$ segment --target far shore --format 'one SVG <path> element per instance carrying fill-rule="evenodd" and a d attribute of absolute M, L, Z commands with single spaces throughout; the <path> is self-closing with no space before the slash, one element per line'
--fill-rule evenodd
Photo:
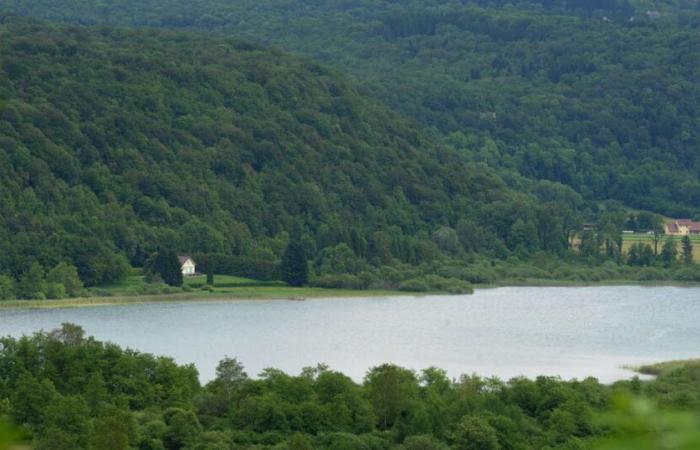
<path fill-rule="evenodd" d="M 260 286 L 262 287 L 236 287 L 228 289 L 224 292 L 210 292 L 198 290 L 163 294 L 95 296 L 59 299 L 11 300 L 0 301 L 0 309 L 44 309 L 90 307 L 133 304 L 144 304 L 166 302 L 225 301 L 275 300 L 296 301 L 317 298 L 387 297 L 439 295 L 454 295 L 443 291 L 421 292 L 411 292 L 395 290 L 362 290 L 304 287 L 300 288 L 279 286 L 273 287 Z M 700 288 L 700 283 L 665 281 L 643 281 L 617 280 L 594 282 L 563 280 L 554 280 L 534 279 L 532 280 L 513 280 L 501 283 L 475 285 L 474 289 L 492 289 L 506 287 L 612 287 L 618 286 Z"/>

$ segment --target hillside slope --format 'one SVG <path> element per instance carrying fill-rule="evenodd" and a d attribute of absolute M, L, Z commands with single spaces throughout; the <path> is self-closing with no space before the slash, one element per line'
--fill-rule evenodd
<path fill-rule="evenodd" d="M 572 209 L 559 204 L 555 188 L 550 191 L 550 205 L 511 191 L 484 166 L 467 166 L 456 152 L 439 147 L 416 131 L 416 126 L 356 92 L 347 82 L 316 64 L 233 40 L 216 40 L 190 34 L 103 28 L 63 27 L 7 19 L 0 26 L 0 270 L 18 277 L 36 260 L 48 268 L 65 259 L 74 263 L 87 284 L 103 283 L 118 277 L 126 259 L 138 266 L 160 245 L 182 252 L 207 252 L 242 255 L 273 260 L 281 253 L 291 232 L 303 240 L 312 257 L 327 248 L 345 242 L 358 257 L 377 264 L 428 261 L 444 252 L 501 253 L 520 244 L 510 237 L 512 225 L 546 223 L 545 235 L 531 236 L 533 244 L 556 252 L 564 247 Z M 433 233 L 449 226 L 443 240 Z M 462 230 L 458 242 L 453 228 Z"/>
<path fill-rule="evenodd" d="M 22 14 L 77 22 L 184 28 L 236 35 L 299 52 L 354 75 L 365 91 L 431 128 L 437 137 L 474 158 L 505 171 L 566 184 L 591 201 L 618 200 L 631 207 L 650 210 L 674 217 L 700 215 L 700 108 L 700 53 L 699 13 L 690 3 L 654 1 L 519 1 L 481 0 L 474 2 L 415 1 L 259 0 L 185 2 L 180 0 L 121 1 L 113 4 L 93 2 L 8 0 L 3 7 Z M 659 17 L 647 12 L 659 10 Z"/>

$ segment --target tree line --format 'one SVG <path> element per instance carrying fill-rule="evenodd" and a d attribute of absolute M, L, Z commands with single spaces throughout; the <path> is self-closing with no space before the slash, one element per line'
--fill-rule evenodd
<path fill-rule="evenodd" d="M 628 380 L 605 385 L 592 378 L 564 381 L 554 377 L 516 378 L 506 381 L 469 374 L 452 380 L 442 369 L 432 367 L 419 372 L 388 364 L 370 368 L 360 383 L 321 364 L 293 376 L 271 368 L 252 378 L 237 359 L 226 357 L 217 365 L 215 379 L 201 386 L 194 366 L 177 364 L 170 358 L 143 354 L 90 338 L 76 325 L 64 324 L 60 329 L 18 338 L 0 338 L 0 420 L 7 419 L 18 428 L 20 440 L 39 450 L 122 449 L 316 449 L 496 450 L 501 449 L 572 449 L 644 447 L 660 439 L 697 439 L 697 412 L 700 405 L 700 392 L 695 381 L 700 367 L 695 363 L 677 364 L 658 372 L 652 381 Z M 649 427 L 644 411 L 666 421 L 668 427 Z M 686 409 L 687 416 L 664 411 Z"/>

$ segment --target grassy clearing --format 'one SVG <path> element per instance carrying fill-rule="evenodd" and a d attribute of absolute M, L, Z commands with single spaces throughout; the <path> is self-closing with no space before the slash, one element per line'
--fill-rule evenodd
<path fill-rule="evenodd" d="M 647 243 L 653 247 L 653 236 L 641 233 L 635 233 L 633 234 L 623 234 L 623 244 L 622 251 L 626 254 L 631 246 L 636 243 Z M 693 252 L 695 262 L 700 262 L 700 236 L 689 236 L 693 245 Z M 678 242 L 679 258 L 681 251 L 681 237 L 675 236 L 671 238 Z M 662 236 L 659 242 L 659 253 L 667 237 L 666 236 Z"/>

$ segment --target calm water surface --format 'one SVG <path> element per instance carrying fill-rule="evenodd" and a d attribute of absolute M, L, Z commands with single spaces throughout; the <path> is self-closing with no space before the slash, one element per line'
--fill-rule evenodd
<path fill-rule="evenodd" d="M 203 381 L 211 380 L 217 362 L 225 355 L 234 356 L 243 362 L 251 375 L 267 367 L 274 367 L 296 374 L 304 367 L 322 362 L 359 380 L 370 366 L 388 362 L 419 370 L 433 365 L 446 369 L 453 376 L 469 373 L 506 378 L 515 376 L 558 375 L 566 379 L 594 376 L 605 382 L 632 376 L 621 365 L 700 356 L 700 288 L 645 287 L 537 288 L 536 287 L 481 290 L 470 296 L 443 296 L 335 299 L 169 303 L 52 310 L 0 310 L 0 335 L 21 336 L 41 329 L 50 330 L 68 321 L 80 324 L 90 335 L 144 352 L 172 356 L 180 363 L 195 363 Z"/>

